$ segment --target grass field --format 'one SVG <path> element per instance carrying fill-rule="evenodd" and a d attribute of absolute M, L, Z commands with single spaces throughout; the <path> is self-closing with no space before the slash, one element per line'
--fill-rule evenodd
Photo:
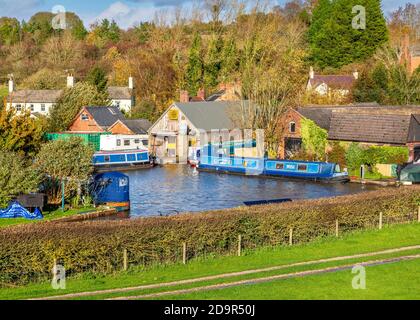
<path fill-rule="evenodd" d="M 253 251 L 247 251 L 243 257 L 216 257 L 191 261 L 186 265 L 157 266 L 146 269 L 133 267 L 128 271 L 105 276 L 93 276 L 85 275 L 79 278 L 67 279 L 66 290 L 57 291 L 52 289 L 50 283 L 32 284 L 25 287 L 7 288 L 0 289 L 0 299 L 19 299 L 67 294 L 71 293 L 154 284 L 248 270 L 276 266 L 283 266 L 298 262 L 365 253 L 420 244 L 420 224 L 415 223 L 406 225 L 395 225 L 386 227 L 382 230 L 373 230 L 351 233 L 339 238 L 328 238 L 307 244 L 290 247 L 265 248 Z M 357 298 L 349 280 L 353 277 L 350 271 L 339 272 L 252 285 L 241 286 L 233 288 L 184 295 L 166 296 L 164 298 L 172 298 L 259 299 L 286 299 L 337 298 Z M 368 268 L 368 289 L 363 291 L 358 298 L 395 298 L 401 297 L 418 298 L 419 279 L 414 279 L 420 270 L 419 260 L 415 260 Z M 375 256 L 332 262 L 324 262 L 306 266 L 287 267 L 283 269 L 202 281 L 195 283 L 175 285 L 168 287 L 132 290 L 128 292 L 107 293 L 83 297 L 74 297 L 78 299 L 102 299 L 183 289 L 288 273 L 309 270 L 411 254 L 420 254 L 420 249 L 402 252 L 383 254 Z M 400 281 L 392 281 L 392 274 Z"/>
<path fill-rule="evenodd" d="M 65 217 L 76 215 L 81 213 L 92 212 L 98 210 L 92 207 L 86 207 L 88 208 L 76 209 L 72 209 L 62 212 L 61 208 L 49 211 L 47 210 L 43 212 L 44 219 L 40 220 L 28 220 L 23 218 L 9 219 L 0 219 L 0 228 L 22 224 L 34 223 L 38 223 L 44 221 L 49 221 Z"/>

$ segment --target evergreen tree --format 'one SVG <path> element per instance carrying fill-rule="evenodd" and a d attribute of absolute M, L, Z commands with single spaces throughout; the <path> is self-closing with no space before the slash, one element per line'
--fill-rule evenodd
<path fill-rule="evenodd" d="M 386 22 L 380 6 L 380 0 L 320 0 L 314 11 L 311 25 L 308 32 L 312 61 L 321 68 L 331 67 L 338 68 L 357 61 L 362 61 L 371 56 L 376 50 L 379 47 L 387 41 L 388 37 Z M 357 14 L 351 11 L 357 5 L 364 7 L 366 11 L 366 29 L 354 29 L 352 23 Z"/>
<path fill-rule="evenodd" d="M 223 48 L 222 57 L 221 69 L 220 76 L 222 82 L 226 82 L 232 80 L 233 76 L 238 70 L 238 54 L 236 44 L 234 39 L 230 37 L 225 43 Z"/>
<path fill-rule="evenodd" d="M 211 39 L 206 57 L 205 65 L 204 82 L 206 89 L 212 89 L 216 87 L 218 83 L 219 75 L 221 68 L 222 61 L 221 60 L 221 53 L 223 46 L 223 42 L 221 36 L 216 36 Z"/>
<path fill-rule="evenodd" d="M 187 69 L 186 76 L 186 80 L 187 88 L 190 94 L 193 95 L 197 94 L 198 90 L 202 87 L 203 81 L 203 73 L 204 69 L 202 55 L 202 44 L 200 35 L 197 32 L 194 37 L 192 45 L 190 49 Z"/>
<path fill-rule="evenodd" d="M 97 66 L 90 70 L 90 71 L 86 77 L 86 82 L 96 87 L 99 92 L 105 92 L 107 88 L 108 84 L 108 82 L 105 71 L 99 67 Z"/>

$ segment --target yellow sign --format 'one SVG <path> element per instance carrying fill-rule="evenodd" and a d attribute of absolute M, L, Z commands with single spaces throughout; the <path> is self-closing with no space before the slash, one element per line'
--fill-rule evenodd
<path fill-rule="evenodd" d="M 169 109 L 168 115 L 168 119 L 171 120 L 178 120 L 179 118 L 179 113 L 177 109 L 171 109 L 170 111 Z"/>
<path fill-rule="evenodd" d="M 176 143 L 169 143 L 167 146 L 168 149 L 176 149 Z"/>

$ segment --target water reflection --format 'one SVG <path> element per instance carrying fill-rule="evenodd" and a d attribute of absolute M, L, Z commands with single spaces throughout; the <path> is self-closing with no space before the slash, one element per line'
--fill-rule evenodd
<path fill-rule="evenodd" d="M 377 187 L 357 184 L 338 184 L 316 183 L 305 181 L 296 181 L 276 179 L 269 179 L 221 174 L 198 172 L 194 169 L 184 165 L 174 165 L 145 170 L 141 170 L 127 173 L 130 178 L 131 217 L 162 215 L 170 215 L 185 212 L 195 212 L 235 207 L 243 205 L 243 201 L 264 200 L 283 198 L 302 199 L 328 197 L 362 192 L 366 190 L 372 190 Z"/>

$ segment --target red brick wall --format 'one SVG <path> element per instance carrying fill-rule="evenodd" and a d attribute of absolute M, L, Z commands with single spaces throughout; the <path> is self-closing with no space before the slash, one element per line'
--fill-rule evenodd
<path fill-rule="evenodd" d="M 113 134 L 121 134 L 130 135 L 135 134 L 132 131 L 123 124 L 119 122 L 117 124 L 112 127 L 109 131 Z"/>
<path fill-rule="evenodd" d="M 90 114 L 84 111 L 80 113 L 79 114 L 73 123 L 69 126 L 69 131 L 80 132 L 101 132 L 105 131 L 101 129 L 96 123 Z M 82 114 L 88 115 L 88 120 L 82 120 Z"/>
<path fill-rule="evenodd" d="M 278 153 L 279 158 L 285 158 L 285 138 L 301 138 L 301 120 L 302 116 L 294 110 L 291 109 L 284 114 L 280 121 L 278 131 L 279 139 L 280 143 Z M 295 122 L 295 133 L 290 132 L 290 126 L 289 128 L 291 122 Z"/>

